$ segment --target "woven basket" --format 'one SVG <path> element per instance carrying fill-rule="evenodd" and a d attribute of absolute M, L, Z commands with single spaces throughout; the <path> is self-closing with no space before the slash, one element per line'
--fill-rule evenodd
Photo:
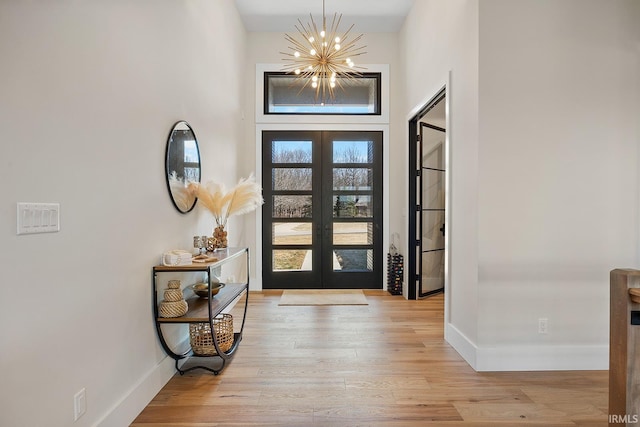
<path fill-rule="evenodd" d="M 170 302 L 166 301 L 162 301 L 159 306 L 159 313 L 161 317 L 168 318 L 180 317 L 187 313 L 188 309 L 188 305 L 186 301 L 182 300 L 180 301 Z"/>
<path fill-rule="evenodd" d="M 178 289 L 166 289 L 164 293 L 164 301 L 171 302 L 176 302 L 180 301 L 184 299 L 183 295 L 182 290 Z"/>
<path fill-rule="evenodd" d="M 189 325 L 190 344 L 195 355 L 204 356 L 212 356 L 217 354 L 216 350 L 213 344 L 213 340 L 209 323 L 194 323 Z M 233 317 L 229 314 L 221 314 L 213 319 L 214 330 L 219 348 L 224 352 L 228 351 L 232 347 L 234 339 L 233 330 Z"/>

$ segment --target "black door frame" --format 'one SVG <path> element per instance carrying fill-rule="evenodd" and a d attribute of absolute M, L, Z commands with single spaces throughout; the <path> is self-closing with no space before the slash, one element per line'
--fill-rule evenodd
<path fill-rule="evenodd" d="M 419 190 L 418 180 L 421 179 L 421 158 L 419 158 L 421 146 L 418 128 L 420 120 L 437 104 L 446 98 L 447 86 L 445 86 L 422 107 L 409 121 L 409 163 L 408 172 L 409 178 L 408 223 L 408 247 L 407 274 L 406 278 L 408 287 L 407 292 L 408 299 L 418 299 L 418 289 L 421 289 L 422 273 L 421 265 L 422 253 L 420 220 L 417 219 L 422 217 L 422 208 L 419 203 L 418 188 Z M 446 222 L 447 215 L 445 215 L 445 224 L 448 234 L 450 227 Z M 448 262 L 445 254 L 445 267 Z"/>
<path fill-rule="evenodd" d="M 384 167 L 383 150 L 383 131 L 356 130 L 316 131 L 286 130 L 278 131 L 262 130 L 262 178 L 265 203 L 262 209 L 262 272 L 264 289 L 330 288 L 337 289 L 382 289 L 382 276 L 384 268 L 383 249 L 383 199 L 383 171 Z M 322 266 L 322 270 L 282 272 L 273 272 L 272 263 L 272 249 L 266 247 L 267 242 L 273 242 L 272 216 L 273 196 L 283 193 L 272 189 L 271 169 L 279 166 L 308 168 L 310 163 L 300 163 L 275 164 L 271 162 L 270 147 L 267 143 L 276 137 L 280 140 L 290 140 L 294 141 L 309 140 L 313 141 L 314 146 L 311 165 L 318 173 L 314 173 L 312 179 L 315 196 L 320 196 L 321 203 L 312 203 L 311 218 L 278 218 L 276 222 L 308 222 L 312 224 L 312 246 L 323 250 L 312 250 L 313 266 Z M 369 271 L 334 271 L 332 262 L 334 249 L 338 250 L 341 246 L 333 242 L 333 222 L 358 223 L 372 222 L 371 218 L 341 218 L 337 222 L 334 213 L 334 196 L 367 194 L 367 190 L 334 190 L 333 185 L 333 168 L 360 168 L 367 166 L 360 163 L 333 163 L 332 156 L 332 140 L 362 140 L 363 136 L 373 141 L 373 173 L 370 190 L 373 206 L 373 244 L 347 245 L 342 249 L 366 250 L 370 248 L 373 252 L 373 269 Z M 292 250 L 302 250 L 309 245 L 278 245 L 277 249 Z M 311 195 L 312 191 L 285 191 L 289 195 Z"/>

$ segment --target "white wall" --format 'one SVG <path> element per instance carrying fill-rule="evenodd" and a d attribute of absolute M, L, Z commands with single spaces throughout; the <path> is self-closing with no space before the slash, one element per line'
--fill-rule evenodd
<path fill-rule="evenodd" d="M 367 53 L 358 59 L 358 63 L 365 67 L 369 64 L 388 65 L 389 91 L 389 108 L 390 112 L 388 121 L 365 125 L 361 117 L 354 118 L 334 117 L 310 118 L 309 122 L 316 120 L 316 124 L 308 126 L 297 117 L 290 119 L 279 116 L 280 124 L 270 124 L 270 129 L 298 129 L 302 126 L 311 129 L 349 129 L 384 130 L 389 138 L 388 157 L 383 160 L 389 167 L 389 204 L 389 223 L 388 230 L 384 230 L 385 243 L 391 233 L 401 231 L 403 227 L 401 211 L 401 206 L 398 201 L 402 192 L 397 190 L 404 188 L 403 173 L 404 149 L 406 142 L 401 135 L 402 124 L 401 105 L 401 69 L 399 60 L 398 35 L 394 33 L 366 33 L 361 41 Z M 239 166 L 240 172 L 246 174 L 259 169 L 256 163 L 256 152 L 260 150 L 261 142 L 256 134 L 256 114 L 248 114 L 250 110 L 255 113 L 256 102 L 256 64 L 281 64 L 282 58 L 281 52 L 286 50 L 287 44 L 283 33 L 260 33 L 248 32 L 245 109 L 247 113 L 245 123 L 246 138 L 243 145 L 240 149 L 243 154 L 242 162 Z M 249 246 L 258 248 L 261 242 L 256 243 L 255 232 L 259 218 L 254 214 L 245 215 L 246 238 Z M 252 290 L 261 289 L 261 260 L 254 260 L 252 271 Z M 277 65 L 270 71 L 280 71 Z M 359 34 L 358 29 L 354 27 L 355 34 Z M 266 125 L 258 122 L 258 127 Z M 387 286 L 384 282 L 379 287 Z M 250 230 L 254 233 L 252 238 Z"/>
<path fill-rule="evenodd" d="M 638 268 L 638 158 L 640 103 L 639 7 L 636 0 L 539 0 L 533 1 L 487 0 L 480 2 L 480 41 L 479 262 L 478 369 L 608 369 L 609 271 L 620 267 Z M 545 335 L 538 334 L 538 318 L 548 318 L 549 332 Z"/>
<path fill-rule="evenodd" d="M 451 223 L 447 225 L 450 242 L 449 252 L 452 268 L 446 293 L 449 321 L 446 333 L 450 343 L 473 365 L 475 351 L 474 344 L 477 339 L 477 295 L 478 249 L 477 230 L 478 118 L 478 0 L 465 0 L 443 1 L 421 0 L 415 2 L 400 35 L 401 57 L 405 78 L 403 113 L 403 154 L 406 165 L 408 140 L 407 126 L 411 116 L 442 88 L 450 80 L 447 96 L 450 107 L 450 127 L 447 131 L 450 142 L 451 163 L 449 167 L 451 208 Z M 405 208 L 408 203 L 407 190 L 400 192 L 404 199 L 400 202 Z M 406 215 L 403 233 L 405 243 L 408 224 Z M 403 189 L 409 188 L 405 173 Z"/>
<path fill-rule="evenodd" d="M 0 426 L 124 426 L 130 422 L 175 371 L 158 344 L 154 328 L 151 301 L 151 268 L 164 250 L 177 247 L 190 248 L 192 235 L 211 233 L 212 221 L 206 213 L 179 214 L 172 205 L 167 192 L 164 174 L 165 143 L 172 125 L 181 118 L 191 123 L 200 142 L 204 178 L 236 180 L 236 142 L 243 137 L 241 119 L 244 67 L 245 33 L 232 1 L 147 1 L 123 2 L 61 0 L 54 2 L 0 1 L 0 126 L 3 130 L 0 191 L 0 247 L 2 275 L 0 290 Z M 16 236 L 16 201 L 61 203 L 61 232 L 53 234 Z M 73 424 L 73 394 L 85 387 L 88 413 Z"/>
<path fill-rule="evenodd" d="M 406 80 L 406 111 L 411 111 L 440 88 L 450 69 L 450 118 L 452 199 L 450 309 L 448 339 L 473 367 L 479 370 L 606 369 L 608 365 L 608 273 L 612 268 L 638 266 L 638 167 L 640 135 L 640 39 L 640 6 L 636 0 L 569 0 L 485 0 L 481 2 L 460 0 L 455 2 L 417 1 L 401 34 Z M 538 318 L 548 318 L 549 333 L 538 334 Z"/>

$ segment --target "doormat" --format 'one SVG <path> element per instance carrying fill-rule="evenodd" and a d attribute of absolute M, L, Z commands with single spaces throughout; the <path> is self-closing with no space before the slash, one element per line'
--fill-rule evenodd
<path fill-rule="evenodd" d="M 279 303 L 280 306 L 300 306 L 323 305 L 369 305 L 362 290 L 284 290 Z"/>

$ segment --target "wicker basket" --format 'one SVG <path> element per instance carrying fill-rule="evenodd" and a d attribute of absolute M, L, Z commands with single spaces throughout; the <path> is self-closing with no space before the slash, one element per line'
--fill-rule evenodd
<path fill-rule="evenodd" d="M 194 323 L 189 325 L 190 343 L 194 354 L 200 356 L 212 356 L 217 354 L 216 350 L 213 344 L 213 340 L 209 323 Z M 228 351 L 232 347 L 234 339 L 233 328 L 233 317 L 229 314 L 221 314 L 213 319 L 214 330 L 219 348 L 224 352 Z"/>
<path fill-rule="evenodd" d="M 171 318 L 180 317 L 187 313 L 188 309 L 188 305 L 186 301 L 182 300 L 180 301 L 162 301 L 159 306 L 159 316 L 166 318 Z"/>

